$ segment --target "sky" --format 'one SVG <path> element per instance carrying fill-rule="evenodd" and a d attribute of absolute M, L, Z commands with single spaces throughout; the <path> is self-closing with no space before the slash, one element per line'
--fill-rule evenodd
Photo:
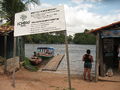
<path fill-rule="evenodd" d="M 42 8 L 46 8 L 60 5 L 64 5 L 65 11 L 66 26 L 68 34 L 71 34 L 72 35 L 76 33 L 84 32 L 85 29 L 89 29 L 89 30 L 101 27 L 102 26 L 104 26 L 112 23 L 118 21 L 120 21 L 120 0 L 40 0 L 41 4 L 39 6 L 35 6 L 34 9 L 37 8 L 37 9 Z"/>

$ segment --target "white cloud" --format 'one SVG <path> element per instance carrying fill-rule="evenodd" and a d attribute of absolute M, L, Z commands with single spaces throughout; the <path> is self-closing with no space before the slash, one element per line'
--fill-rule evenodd
<path fill-rule="evenodd" d="M 97 2 L 104 1 L 102 0 L 70 0 L 75 3 L 80 3 L 86 1 Z"/>
<path fill-rule="evenodd" d="M 94 13 L 90 12 L 86 9 L 82 9 L 78 7 L 80 6 L 70 7 L 67 5 L 65 5 L 66 18 L 67 26 L 68 33 L 75 32 L 83 32 L 85 28 L 86 30 L 86 28 L 89 29 L 93 29 L 109 24 L 114 22 L 120 20 L 120 14 L 112 15 L 101 15 Z"/>
<path fill-rule="evenodd" d="M 47 7 L 51 7 L 52 5 L 45 3 L 43 3 L 43 5 L 42 3 L 40 7 L 44 8 Z"/>
<path fill-rule="evenodd" d="M 115 13 L 120 13 L 120 10 L 114 10 L 116 11 L 111 11 Z"/>
<path fill-rule="evenodd" d="M 35 4 L 31 4 L 31 10 L 38 10 L 42 8 L 52 7 L 52 5 L 45 3 L 40 4 L 39 6 Z"/>

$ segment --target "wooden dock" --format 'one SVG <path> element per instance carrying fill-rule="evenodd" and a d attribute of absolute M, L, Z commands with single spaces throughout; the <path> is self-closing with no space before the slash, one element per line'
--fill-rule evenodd
<path fill-rule="evenodd" d="M 56 55 L 58 56 L 54 56 L 45 66 L 42 70 L 45 71 L 56 71 L 58 67 L 64 56 L 65 55 Z"/>

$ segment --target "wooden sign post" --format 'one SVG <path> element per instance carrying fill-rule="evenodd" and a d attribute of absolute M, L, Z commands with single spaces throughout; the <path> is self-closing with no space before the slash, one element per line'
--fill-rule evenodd
<path fill-rule="evenodd" d="M 100 37 L 98 32 L 96 38 L 97 39 L 96 42 L 96 57 L 95 70 L 95 81 L 97 82 L 98 81 L 99 71 L 99 52 L 100 54 L 99 49 L 99 43 Z"/>
<path fill-rule="evenodd" d="M 65 29 L 64 33 L 65 31 L 65 41 L 66 53 L 67 64 L 68 74 L 68 80 L 69 86 L 69 90 L 73 90 L 71 88 L 71 80 L 70 69 L 69 56 L 68 46 L 68 42 L 67 33 Z"/>
<path fill-rule="evenodd" d="M 14 68 L 12 77 L 13 79 L 12 86 L 15 87 L 15 63 L 14 61 L 13 66 Z M 14 37 L 14 46 L 13 53 L 13 57 L 17 56 L 16 55 L 16 37 Z"/>
<path fill-rule="evenodd" d="M 7 35 L 5 35 L 4 38 L 4 59 L 5 57 L 4 66 L 4 73 L 6 73 L 7 63 L 7 58 L 6 60 L 7 52 Z"/>

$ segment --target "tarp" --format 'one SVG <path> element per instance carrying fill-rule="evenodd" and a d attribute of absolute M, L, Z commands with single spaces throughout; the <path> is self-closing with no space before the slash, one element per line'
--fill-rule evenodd
<path fill-rule="evenodd" d="M 103 37 L 101 38 L 114 37 L 120 37 L 120 30 L 105 30 L 107 31 L 102 31 L 101 36 Z"/>

